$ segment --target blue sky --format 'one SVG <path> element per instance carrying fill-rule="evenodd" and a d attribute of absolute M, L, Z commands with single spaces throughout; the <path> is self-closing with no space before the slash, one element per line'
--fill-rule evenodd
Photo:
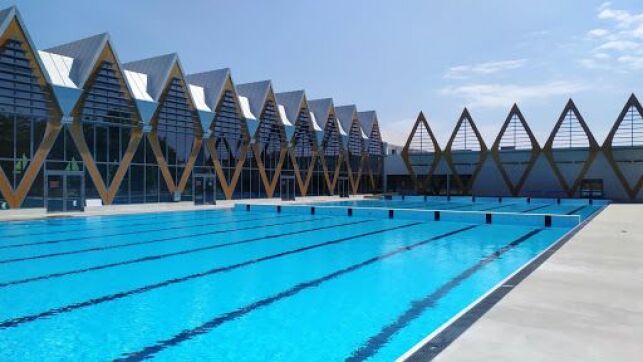
<path fill-rule="evenodd" d="M 45 48 L 101 32 L 109 32 L 121 61 L 125 62 L 177 51 L 187 73 L 230 66 L 236 83 L 271 79 L 277 91 L 305 89 L 309 98 L 334 97 L 336 105 L 355 103 L 360 110 L 377 109 L 386 140 L 399 144 L 404 142 L 419 111 L 423 110 L 442 145 L 446 142 L 463 107 L 467 106 L 488 143 L 492 143 L 512 103 L 518 103 L 541 143 L 545 141 L 567 99 L 572 96 L 599 141 L 603 140 L 630 93 L 643 96 L 643 1 L 629 1 L 492 0 L 433 1 L 429 0 L 381 1 L 327 0 L 323 1 L 195 0 L 190 1 L 148 0 L 125 1 L 49 0 L 25 0 L 21 1 L 0 1 L 3 6 L 17 5 L 37 46 Z"/>

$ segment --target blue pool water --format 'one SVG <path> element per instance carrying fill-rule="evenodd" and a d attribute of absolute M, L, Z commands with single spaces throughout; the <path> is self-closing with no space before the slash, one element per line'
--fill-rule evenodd
<path fill-rule="evenodd" d="M 441 222 L 234 211 L 197 211 L 125 216 L 73 218 L 0 223 L 0 360 L 51 361 L 138 360 L 148 358 L 164 361 L 206 360 L 263 361 L 393 360 L 568 232 L 569 228 Z"/>
<path fill-rule="evenodd" d="M 570 215 L 578 215 L 583 221 L 600 209 L 606 203 L 598 201 L 591 205 L 585 200 L 563 200 L 560 204 L 555 200 L 537 199 L 531 200 L 528 204 L 524 198 L 508 199 L 496 199 L 488 198 L 476 201 L 472 201 L 461 198 L 450 200 L 440 198 L 424 200 L 420 197 L 411 197 L 404 200 L 399 198 L 392 199 L 373 199 L 351 200 L 319 203 L 319 205 L 336 206 L 369 207 L 399 209 L 416 209 L 450 211 L 470 211 L 504 213 L 535 214 Z"/>

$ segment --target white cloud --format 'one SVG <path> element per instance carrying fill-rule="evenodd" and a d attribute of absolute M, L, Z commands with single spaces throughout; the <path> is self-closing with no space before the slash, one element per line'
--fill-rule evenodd
<path fill-rule="evenodd" d="M 632 31 L 633 36 L 634 36 L 637 38 L 643 39 L 643 24 L 642 24 Z"/>
<path fill-rule="evenodd" d="M 595 38 L 598 38 L 603 37 L 609 34 L 609 31 L 605 29 L 601 28 L 596 28 L 598 29 L 594 29 L 588 32 L 588 36 Z"/>
<path fill-rule="evenodd" d="M 408 137 L 408 134 L 412 128 L 416 120 L 416 119 L 408 118 L 410 119 L 403 119 L 391 121 L 384 122 L 380 123 L 381 130 L 383 135 L 384 141 L 394 145 L 400 146 L 404 146 Z"/>
<path fill-rule="evenodd" d="M 617 40 L 613 41 L 609 41 L 600 45 L 595 49 L 598 51 L 607 51 L 612 50 L 621 51 L 634 50 L 639 48 L 640 44 L 636 42 L 632 41 L 624 40 Z"/>
<path fill-rule="evenodd" d="M 523 102 L 534 99 L 546 99 L 552 97 L 564 95 L 568 95 L 588 89 L 586 85 L 577 82 L 561 81 L 552 81 L 544 83 L 528 85 L 508 84 L 473 84 L 458 86 L 452 86 L 444 88 L 439 92 L 443 95 L 463 98 L 469 106 L 489 108 L 506 107 L 510 106 L 513 102 L 518 101 Z"/>
<path fill-rule="evenodd" d="M 617 61 L 622 64 L 623 64 L 632 69 L 639 70 L 643 70 L 643 55 L 636 56 L 630 55 L 626 55 L 618 58 Z"/>
<path fill-rule="evenodd" d="M 488 75 L 504 71 L 516 69 L 523 67 L 527 61 L 526 59 L 514 59 L 510 60 L 495 61 L 475 64 L 467 65 L 460 65 L 449 68 L 444 78 L 464 79 L 473 76 Z"/>
<path fill-rule="evenodd" d="M 640 60 L 643 56 L 643 12 L 639 13 L 613 8 L 612 3 L 606 1 L 597 9 L 597 18 L 605 23 L 602 27 L 591 30 L 586 34 L 588 38 L 596 43 L 591 54 L 578 61 L 581 66 L 591 69 L 610 69 L 622 72 L 641 70 Z"/>

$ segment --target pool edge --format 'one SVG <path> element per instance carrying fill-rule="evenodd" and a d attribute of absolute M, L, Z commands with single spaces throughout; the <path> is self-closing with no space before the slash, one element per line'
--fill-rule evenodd
<path fill-rule="evenodd" d="M 606 208 L 610 205 L 601 205 L 601 208 L 579 224 L 571 229 L 555 242 L 528 261 L 454 316 L 398 357 L 395 361 L 404 361 L 415 362 L 432 360 L 450 345 L 461 335 L 532 273 Z"/>

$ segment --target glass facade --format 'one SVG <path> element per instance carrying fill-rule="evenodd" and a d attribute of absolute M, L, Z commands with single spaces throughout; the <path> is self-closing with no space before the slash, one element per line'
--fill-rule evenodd
<path fill-rule="evenodd" d="M 74 122 L 80 122 L 85 141 L 93 160 L 106 187 L 109 188 L 120 165 L 135 127 L 138 127 L 138 119 L 135 107 L 132 100 L 127 92 L 120 73 L 114 63 L 104 59 L 99 65 L 96 71 L 88 81 L 77 109 L 77 115 Z M 130 203 L 130 175 L 127 171 L 114 198 L 114 203 Z M 101 198 L 96 185 L 89 172 L 85 170 L 86 187 L 85 194 L 87 198 L 96 199 Z"/>
<path fill-rule="evenodd" d="M 363 181 L 366 176 L 364 171 L 362 162 L 363 144 L 363 140 L 361 136 L 361 130 L 358 122 L 353 121 L 349 132 L 348 149 L 348 161 L 350 165 L 352 174 L 353 182 L 357 182 L 359 178 L 359 191 L 363 190 L 365 186 Z M 359 177 L 360 170 L 362 170 L 363 175 Z"/>
<path fill-rule="evenodd" d="M 381 181 L 382 183 L 383 161 L 383 146 L 380 132 L 378 124 L 375 123 L 369 136 L 368 147 L 367 147 L 369 171 L 372 178 L 372 185 L 369 181 L 367 189 L 369 191 L 376 191 L 382 189 Z"/>
<path fill-rule="evenodd" d="M 23 41 L 14 38 L 6 40 L 0 49 L 0 165 L 12 189 L 16 190 L 32 161 L 36 151 L 43 139 L 48 121 L 53 121 L 58 113 L 49 89 L 40 83 L 36 72 L 32 54 L 27 44 Z M 41 169 L 23 203 L 24 207 L 42 207 L 44 203 L 44 189 L 43 172 Z M 0 209 L 9 209 L 9 202 L 0 194 Z"/>
<path fill-rule="evenodd" d="M 233 91 L 229 90 L 225 90 L 215 112 L 215 117 L 211 125 L 212 134 L 209 141 L 213 144 L 216 151 L 216 155 L 225 178 L 226 185 L 231 185 L 236 168 L 240 160 L 243 149 L 247 146 L 244 141 L 243 124 L 243 120 L 238 110 L 236 97 Z M 210 151 L 206 147 L 202 147 L 202 152 L 197 160 L 196 165 L 200 172 L 209 173 L 208 166 L 212 165 Z M 243 196 L 241 182 L 238 182 L 233 193 L 233 198 L 239 198 Z M 217 198 L 224 199 L 225 195 L 222 193 L 223 187 L 217 187 Z M 223 180 L 219 180 L 220 185 Z M 241 177 L 246 176 L 242 173 Z"/>
<path fill-rule="evenodd" d="M 331 185 L 337 180 L 334 179 L 336 170 L 339 168 L 339 177 L 347 177 L 347 171 L 345 161 L 340 162 L 340 160 L 343 150 L 342 151 L 341 137 L 336 119 L 334 115 L 330 115 L 326 123 L 324 130 L 324 137 L 322 143 L 322 151 L 328 174 Z"/>
<path fill-rule="evenodd" d="M 290 145 L 279 118 L 277 105 L 273 99 L 266 102 L 259 118 L 257 130 L 251 139 L 245 130 L 246 125 L 230 80 L 225 87 L 213 115 L 209 138 L 202 142 L 191 170 L 190 155 L 202 136 L 201 123 L 193 106 L 184 79 L 178 76 L 170 79 L 151 122 L 151 131 L 144 129 L 137 106 L 126 82 L 139 78 L 125 78 L 108 42 L 103 49 L 84 49 L 88 52 L 99 51 L 97 62 L 89 65 L 91 54 L 73 55 L 79 47 L 90 46 L 85 40 L 46 50 L 42 63 L 35 61 L 40 54 L 33 52 L 19 25 L 7 27 L 9 34 L 0 46 L 0 166 L 6 178 L 0 176 L 0 209 L 15 207 L 49 207 L 48 200 L 73 201 L 73 209 L 83 209 L 83 199 L 102 200 L 103 204 L 151 203 L 176 201 L 175 191 L 181 191 L 180 200 L 193 200 L 192 182 L 195 175 L 220 178 L 217 188 L 217 199 L 279 197 L 279 173 L 293 173 L 294 164 L 286 150 L 290 151 L 305 183 L 308 178 L 307 195 L 324 195 L 329 193 L 328 178 L 333 178 L 336 169 L 340 169 L 340 177 L 347 177 L 347 169 L 342 142 L 334 115 L 328 120 L 323 141 L 316 153 L 317 141 L 308 108 L 301 109 L 295 124 L 295 134 Z M 73 92 L 78 91 L 78 99 L 63 116 L 55 97 L 60 87 L 62 97 L 74 97 Z M 90 66 L 91 73 L 86 80 L 76 72 Z M 74 69 L 64 74 L 67 58 L 73 58 Z M 131 84 L 139 92 L 141 84 Z M 46 83 L 54 80 L 54 87 Z M 49 71 L 50 79 L 43 72 Z"/>
<path fill-rule="evenodd" d="M 171 81 L 161 102 L 161 106 L 156 119 L 156 132 L 163 157 L 167 164 L 174 186 L 178 187 L 188 165 L 189 158 L 196 139 L 201 137 L 200 122 L 195 113 L 190 107 L 184 85 L 180 79 L 175 77 Z M 191 177 L 188 177 L 186 185 L 180 197 L 184 201 L 192 201 Z M 161 193 L 161 199 L 165 200 L 167 196 Z"/>
<path fill-rule="evenodd" d="M 258 149 L 257 154 L 248 155 L 246 164 L 247 168 L 243 172 L 246 177 L 241 180 L 243 193 L 243 197 L 256 198 L 268 197 L 267 187 L 264 187 L 260 175 L 259 167 L 262 166 L 265 172 L 268 183 L 272 183 L 277 174 L 281 151 L 282 146 L 287 144 L 284 133 L 276 112 L 276 105 L 273 100 L 268 100 L 265 105 L 261 115 L 259 125 L 255 135 L 255 145 Z M 279 187 L 276 187 L 274 192 L 273 197 L 279 196 Z"/>

